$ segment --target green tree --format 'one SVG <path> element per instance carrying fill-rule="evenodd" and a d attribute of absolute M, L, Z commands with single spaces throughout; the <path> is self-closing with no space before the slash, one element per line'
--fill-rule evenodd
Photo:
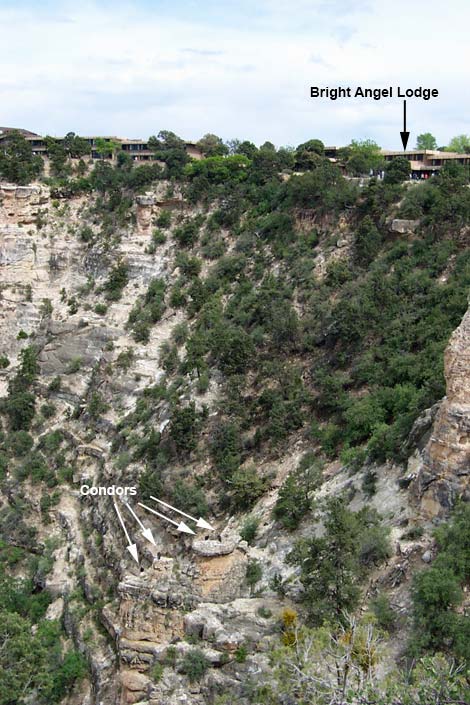
<path fill-rule="evenodd" d="M 261 564 L 258 561 L 254 560 L 247 563 L 246 574 L 245 580 L 250 588 L 251 595 L 252 594 L 257 583 L 261 580 L 263 572 Z"/>
<path fill-rule="evenodd" d="M 80 158 L 91 153 L 91 147 L 89 143 L 86 139 L 80 137 L 73 132 L 68 132 L 63 140 L 63 146 L 66 152 L 70 158 Z"/>
<path fill-rule="evenodd" d="M 370 216 L 366 216 L 361 222 L 357 230 L 355 240 L 355 258 L 361 266 L 367 266 L 377 256 L 382 242 L 382 238 L 380 233 Z"/>
<path fill-rule="evenodd" d="M 461 603 L 463 595 L 457 578 L 451 570 L 433 567 L 423 571 L 414 576 L 412 593 L 414 610 L 415 627 L 419 645 L 422 648 L 440 649 L 451 640 L 455 628 L 456 616 L 454 611 L 455 607 Z"/>
<path fill-rule="evenodd" d="M 18 131 L 13 131 L 6 136 L 0 143 L 0 175 L 9 181 L 22 185 L 27 184 L 35 179 L 42 173 L 44 165 L 41 157 L 33 154 L 30 143 Z"/>
<path fill-rule="evenodd" d="M 186 151 L 186 146 L 184 141 L 174 133 L 163 129 L 157 136 L 151 136 L 148 141 L 149 148 L 154 152 L 156 159 L 163 161 L 166 165 L 168 175 L 176 177 L 182 176 L 185 165 L 191 160 Z"/>
<path fill-rule="evenodd" d="M 437 142 L 435 137 L 431 133 L 427 132 L 418 135 L 416 142 L 416 149 L 431 150 L 437 150 Z"/>
<path fill-rule="evenodd" d="M 298 466 L 287 478 L 280 489 L 276 503 L 273 510 L 273 516 L 281 522 L 283 526 L 290 530 L 296 529 L 302 520 L 312 507 L 312 492 L 320 486 L 322 481 L 322 464 L 318 459 L 309 454 L 300 462 Z"/>
<path fill-rule="evenodd" d="M 63 141 L 46 135 L 44 142 L 45 141 L 47 152 L 51 165 L 51 171 L 56 176 L 65 176 L 70 173 L 71 170 L 67 163 L 68 156 L 63 144 Z"/>
<path fill-rule="evenodd" d="M 399 184 L 409 179 L 410 171 L 410 164 L 408 158 L 399 156 L 394 158 L 389 162 L 387 163 L 384 180 L 384 183 L 389 184 Z"/>
<path fill-rule="evenodd" d="M 324 145 L 322 141 L 317 139 L 312 139 L 299 145 L 295 151 L 295 168 L 301 170 L 308 170 L 317 167 L 321 161 L 321 159 L 324 155 Z"/>
<path fill-rule="evenodd" d="M 224 143 L 222 139 L 214 134 L 208 133 L 201 138 L 197 143 L 197 145 L 201 150 L 206 157 L 217 156 L 223 156 L 228 155 L 229 149 Z"/>
<path fill-rule="evenodd" d="M 465 154 L 470 153 L 470 136 L 465 134 L 461 134 L 452 138 L 449 144 L 446 148 L 446 151 L 452 152 L 463 153 Z"/>
<path fill-rule="evenodd" d="M 248 367 L 254 362 L 255 354 L 255 348 L 252 339 L 242 328 L 236 327 L 219 326 L 213 333 L 211 337 L 211 352 L 219 364 L 222 372 L 227 375 L 238 374 L 245 372 Z"/>
<path fill-rule="evenodd" d="M 35 396 L 30 389 L 39 371 L 39 365 L 37 361 L 37 349 L 33 346 L 28 346 L 21 351 L 20 356 L 21 363 L 18 372 L 9 384 L 8 394 L 3 407 L 10 421 L 10 426 L 13 431 L 28 430 L 34 417 L 35 409 Z"/>
<path fill-rule="evenodd" d="M 10 395 L 5 403 L 5 408 L 9 418 L 12 431 L 28 430 L 34 417 L 35 404 L 36 402 L 34 394 L 30 392 L 17 392 L 16 394 Z"/>
<path fill-rule="evenodd" d="M 190 402 L 190 405 L 184 407 L 178 406 L 174 409 L 170 424 L 170 435 L 175 445 L 176 450 L 178 453 L 186 455 L 194 451 L 197 445 L 198 434 L 200 425 L 199 418 L 194 402 Z"/>
<path fill-rule="evenodd" d="M 256 154 L 258 150 L 254 143 L 247 140 L 242 141 L 238 140 L 232 140 L 229 144 L 231 154 L 241 154 L 247 157 L 252 160 Z"/>
<path fill-rule="evenodd" d="M 288 557 L 288 562 L 298 565 L 301 571 L 301 579 L 304 589 L 304 598 L 308 606 L 311 618 L 315 623 L 320 624 L 329 619 L 341 623 L 345 611 L 351 611 L 356 607 L 360 593 L 360 581 L 364 569 L 360 564 L 364 556 L 363 566 L 367 564 L 371 547 L 371 530 L 375 530 L 381 524 L 378 515 L 366 511 L 354 512 L 347 509 L 344 498 L 340 497 L 332 497 L 326 501 L 323 515 L 324 533 L 321 537 L 300 540 Z M 377 537 L 381 544 L 385 529 Z M 382 548 L 379 553 L 383 559 Z M 367 552 L 362 553 L 367 546 Z"/>
<path fill-rule="evenodd" d="M 227 423 L 219 426 L 215 431 L 211 440 L 210 448 L 212 459 L 214 463 L 216 471 L 220 474 L 222 478 L 231 476 L 240 466 L 241 460 L 242 443 L 239 429 L 234 423 Z"/>
<path fill-rule="evenodd" d="M 198 649 L 192 649 L 186 653 L 179 664 L 179 668 L 181 672 L 188 676 L 189 680 L 192 682 L 201 680 L 210 665 L 209 661 L 202 650 Z"/>
<path fill-rule="evenodd" d="M 416 574 L 413 581 L 412 592 L 415 625 L 414 636 L 411 641 L 411 650 L 417 652 L 428 649 L 450 650 L 460 658 L 467 659 L 470 652 L 470 630 L 468 624 L 468 618 L 457 610 L 463 599 L 463 589 L 470 577 L 470 506 L 463 504 L 456 508 L 451 520 L 436 529 L 435 536 L 439 552 L 431 567 Z"/>
<path fill-rule="evenodd" d="M 242 181 L 246 179 L 248 170 L 252 162 L 244 155 L 235 154 L 226 157 L 220 156 L 209 156 L 204 159 L 193 161 L 185 168 L 184 172 L 189 178 L 200 177 L 204 177 L 212 183 L 221 183 L 232 180 L 236 182 Z"/>
<path fill-rule="evenodd" d="M 230 502 L 234 509 L 242 511 L 250 508 L 256 500 L 260 498 L 265 491 L 267 486 L 267 480 L 260 476 L 253 465 L 249 465 L 240 468 L 234 471 L 230 478 L 226 480 L 226 484 L 230 492 Z"/>
<path fill-rule="evenodd" d="M 378 144 L 372 140 L 352 140 L 349 146 L 340 151 L 340 155 L 346 162 L 346 169 L 353 175 L 357 176 L 369 174 L 371 169 L 378 169 L 382 167 L 383 163 L 383 158 Z"/>
<path fill-rule="evenodd" d="M 128 282 L 128 267 L 126 262 L 119 262 L 110 272 L 107 280 L 103 286 L 106 298 L 109 301 L 116 301 L 121 298 L 123 289 L 124 289 Z"/>
<path fill-rule="evenodd" d="M 42 618 L 49 602 L 42 600 L 42 605 L 38 603 L 37 595 L 32 594 L 32 585 L 27 582 L 19 583 L 5 577 L 0 583 L 0 705 L 25 705 L 32 702 L 42 705 L 54 705 L 62 700 L 66 693 L 70 691 L 76 681 L 84 677 L 86 669 L 83 657 L 75 651 L 63 651 L 60 626 L 58 622 Z"/>
<path fill-rule="evenodd" d="M 101 159 L 111 158 L 116 152 L 120 148 L 120 144 L 116 142 L 111 139 L 107 139 L 98 137 L 95 142 L 93 150 L 97 152 Z"/>

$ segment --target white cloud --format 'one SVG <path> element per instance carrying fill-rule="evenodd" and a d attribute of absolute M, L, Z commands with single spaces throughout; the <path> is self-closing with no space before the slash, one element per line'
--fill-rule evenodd
<path fill-rule="evenodd" d="M 379 102 L 356 100 L 330 102 L 309 99 L 309 85 L 422 86 L 439 88 L 441 97 L 431 102 L 409 100 L 408 120 L 413 140 L 418 132 L 433 131 L 441 144 L 460 131 L 470 132 L 464 121 L 470 107 L 467 72 L 469 53 L 466 31 L 470 17 L 470 7 L 466 0 L 449 0 L 444 16 L 440 0 L 354 2 L 350 0 L 266 0 L 227 4 L 225 16 L 208 2 L 174 4 L 174 12 L 157 11 L 154 2 L 113 6 L 101 1 L 69 4 L 63 1 L 54 12 L 37 6 L 32 8 L 7 6 L 0 0 L 0 102 L 2 109 L 1 123 L 21 126 L 44 133 L 61 134 L 67 131 L 145 136 L 169 128 L 187 138 L 197 138 L 210 130 L 224 136 L 294 144 L 316 136 L 331 144 L 344 143 L 355 137 L 370 137 L 389 147 L 398 145 L 402 103 L 398 100 Z M 452 29 L 445 29 L 449 17 L 453 17 Z"/>

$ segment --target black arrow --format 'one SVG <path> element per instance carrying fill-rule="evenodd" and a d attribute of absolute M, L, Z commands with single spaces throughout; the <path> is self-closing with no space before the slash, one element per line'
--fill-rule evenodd
<path fill-rule="evenodd" d="M 406 151 L 406 149 L 410 133 L 410 132 L 406 130 L 406 100 L 404 100 L 403 103 L 403 131 L 400 132 L 402 142 L 404 150 Z"/>

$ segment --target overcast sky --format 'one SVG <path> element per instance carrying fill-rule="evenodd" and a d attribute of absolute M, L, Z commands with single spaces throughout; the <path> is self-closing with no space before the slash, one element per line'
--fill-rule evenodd
<path fill-rule="evenodd" d="M 425 86 L 439 89 L 440 97 L 427 102 L 416 99 L 408 101 L 408 126 L 411 146 L 420 132 L 431 131 L 443 145 L 455 134 L 470 133 L 469 44 L 470 0 L 296 0 L 135 0 L 129 2 L 46 0 L 0 0 L 0 125 L 22 127 L 44 134 L 61 135 L 69 131 L 143 138 L 167 128 L 190 140 L 212 131 L 226 139 L 237 137 L 260 143 L 268 139 L 278 145 L 295 145 L 315 136 L 332 145 L 346 144 L 353 138 L 372 138 L 386 148 L 399 148 L 403 101 L 344 100 L 335 102 L 310 99 L 310 86 Z"/>

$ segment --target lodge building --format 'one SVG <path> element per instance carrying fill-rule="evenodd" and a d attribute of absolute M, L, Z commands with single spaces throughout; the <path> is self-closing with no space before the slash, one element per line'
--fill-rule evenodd
<path fill-rule="evenodd" d="M 455 162 L 466 166 L 470 169 L 470 154 L 463 154 L 434 150 L 418 150 L 400 151 L 380 150 L 385 162 L 390 161 L 396 157 L 404 157 L 408 159 L 410 164 L 410 173 L 413 178 L 427 178 L 437 173 L 446 163 Z M 82 138 L 90 144 L 90 152 L 88 156 L 95 160 L 104 158 L 96 149 L 98 140 L 102 140 L 113 143 L 125 153 L 130 155 L 133 161 L 140 162 L 154 160 L 154 153 L 149 147 L 148 140 L 122 138 L 115 136 L 87 136 Z M 0 127 L 0 146 L 2 140 L 6 139 L 11 132 L 17 131 L 30 143 L 33 153 L 47 158 L 47 146 L 43 137 L 30 131 L 18 128 Z M 327 146 L 324 151 L 325 157 L 342 167 L 341 148 L 333 146 Z M 195 142 L 185 142 L 185 148 L 188 155 L 194 159 L 201 159 L 204 155 Z M 115 153 L 107 159 L 113 160 L 117 157 Z"/>
<path fill-rule="evenodd" d="M 103 140 L 115 144 L 124 152 L 130 155 L 133 161 L 150 161 L 154 160 L 154 152 L 149 148 L 148 141 L 139 139 L 132 139 L 122 138 L 115 136 L 79 136 L 90 144 L 90 153 L 88 156 L 94 159 L 104 159 L 96 149 L 98 140 Z M 47 157 L 47 147 L 43 137 L 27 130 L 14 128 L 0 127 L 0 142 L 13 132 L 18 132 L 30 143 L 33 153 L 43 157 Z M 184 142 L 187 154 L 194 159 L 200 159 L 204 156 L 195 142 Z M 56 138 L 60 141 L 64 138 Z M 109 157 L 110 160 L 116 157 Z"/>
<path fill-rule="evenodd" d="M 412 150 L 404 151 L 380 150 L 386 163 L 397 157 L 404 157 L 409 160 L 410 166 L 410 173 L 413 178 L 427 178 L 437 173 L 445 164 L 452 163 L 458 163 L 468 167 L 470 170 L 470 154 L 464 154 L 435 150 Z M 335 162 L 341 165 L 340 148 L 334 147 L 325 147 L 325 155 L 330 161 Z"/>
<path fill-rule="evenodd" d="M 446 164 L 451 163 L 458 163 L 470 168 L 470 154 L 463 154 L 434 150 L 411 150 L 406 152 L 402 151 L 392 151 L 382 150 L 385 161 L 389 161 L 398 156 L 405 156 L 410 162 L 410 169 L 412 176 L 419 178 L 426 178 L 435 174 Z"/>

